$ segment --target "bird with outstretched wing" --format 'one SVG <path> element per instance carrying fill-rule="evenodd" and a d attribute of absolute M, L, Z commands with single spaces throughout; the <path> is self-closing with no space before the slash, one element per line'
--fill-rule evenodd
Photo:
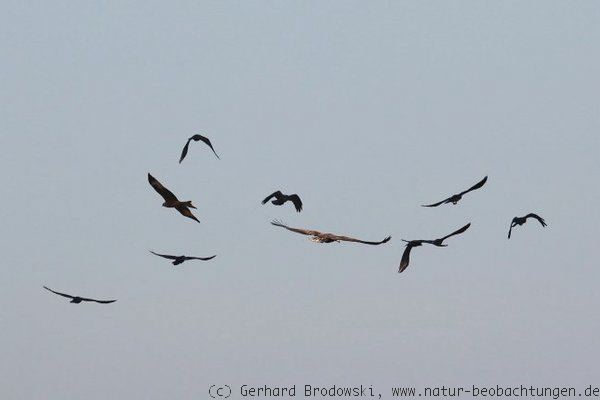
<path fill-rule="evenodd" d="M 196 217 L 191 211 L 190 208 L 197 208 L 192 205 L 191 201 L 179 201 L 175 195 L 169 190 L 162 185 L 158 180 L 148 173 L 148 180 L 150 184 L 155 190 L 158 193 L 162 196 L 165 201 L 161 206 L 169 208 L 174 208 L 181 214 L 185 216 L 198 222 L 200 222 Z"/>
<path fill-rule="evenodd" d="M 208 257 L 201 257 L 187 256 L 183 255 L 181 256 L 177 256 L 162 254 L 157 253 L 153 251 L 149 251 L 153 254 L 157 256 L 165 258 L 171 260 L 173 260 L 172 264 L 174 265 L 178 265 L 186 261 L 191 260 L 198 260 L 207 261 L 212 259 L 216 257 L 216 255 L 215 255 Z"/>
<path fill-rule="evenodd" d="M 470 227 L 471 223 L 469 223 L 457 230 L 441 238 L 433 240 L 425 240 L 424 242 L 440 247 L 446 247 L 447 245 L 442 243 L 445 241 L 445 240 L 455 235 L 461 234 L 463 233 Z"/>
<path fill-rule="evenodd" d="M 537 220 L 542 226 L 542 227 L 546 227 L 547 225 L 546 221 L 541 217 L 534 213 L 530 213 L 522 217 L 514 217 L 511 223 L 508 234 L 508 239 L 512 238 L 511 237 L 512 228 L 518 226 L 525 224 L 528 218 L 533 218 Z"/>
<path fill-rule="evenodd" d="M 210 147 L 210 148 L 218 159 L 220 159 L 213 147 L 210 141 L 207 137 L 197 134 L 196 134 L 189 138 L 188 139 L 182 151 L 180 158 L 179 163 L 181 163 L 188 153 L 189 145 L 192 140 L 198 142 L 196 141 L 201 141 L 205 143 L 206 145 Z"/>
<path fill-rule="evenodd" d="M 342 241 L 366 244 L 371 245 L 379 245 L 388 242 L 391 238 L 391 236 L 387 236 L 387 237 L 380 241 L 375 242 L 371 241 L 366 241 L 346 236 L 342 236 L 329 233 L 324 233 L 319 231 L 295 228 L 290 227 L 277 220 L 271 222 L 272 225 L 284 228 L 290 231 L 298 233 L 305 235 L 311 236 L 310 240 L 319 243 L 327 243 L 338 242 Z"/>
<path fill-rule="evenodd" d="M 439 202 L 431 204 L 426 205 L 422 205 L 422 207 L 436 207 L 443 204 L 450 203 L 456 205 L 462 198 L 462 196 L 470 192 L 478 189 L 482 187 L 486 182 L 489 176 L 485 176 L 483 179 L 468 189 L 462 192 L 453 195 Z"/>
<path fill-rule="evenodd" d="M 104 304 L 112 303 L 118 300 L 100 300 L 88 298 L 86 298 L 78 296 L 74 296 L 67 294 L 55 291 L 45 286 L 42 287 L 49 291 L 60 296 L 71 299 L 70 303 L 78 304 L 82 302 L 94 302 Z"/>
<path fill-rule="evenodd" d="M 262 202 L 263 205 L 267 203 L 269 200 L 274 199 L 270 202 L 275 205 L 282 205 L 288 201 L 292 202 L 297 212 L 301 212 L 303 207 L 302 202 L 300 198 L 297 194 L 286 195 L 282 193 L 282 192 L 278 190 L 265 198 Z"/>

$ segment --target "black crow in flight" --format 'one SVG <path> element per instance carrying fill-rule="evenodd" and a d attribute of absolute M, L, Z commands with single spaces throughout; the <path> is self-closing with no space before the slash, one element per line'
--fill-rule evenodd
<path fill-rule="evenodd" d="M 276 191 L 264 199 L 262 202 L 263 205 L 267 203 L 270 199 L 275 198 L 270 202 L 275 205 L 282 205 L 288 201 L 291 201 L 294 205 L 297 212 L 302 212 L 302 202 L 300 198 L 297 194 L 285 195 L 280 191 Z"/>
<path fill-rule="evenodd" d="M 482 180 L 470 188 L 460 193 L 453 195 L 446 199 L 439 202 L 427 205 L 421 205 L 424 207 L 436 207 L 442 204 L 453 203 L 455 206 L 462 197 L 462 196 L 474 190 L 481 188 L 486 182 L 488 177 L 486 175 Z"/>
<path fill-rule="evenodd" d="M 182 151 L 179 162 L 180 164 L 186 156 L 188 152 L 189 145 L 192 140 L 197 141 L 202 141 L 207 145 L 208 145 L 218 159 L 220 159 L 213 147 L 210 141 L 207 137 L 197 134 L 194 135 L 188 139 Z"/>
<path fill-rule="evenodd" d="M 51 292 L 61 296 L 64 297 L 71 299 L 70 303 L 78 304 L 85 301 L 90 302 L 95 302 L 103 304 L 113 303 L 114 302 L 118 300 L 99 300 L 77 296 L 73 296 L 63 293 L 55 291 L 45 286 L 43 286 L 45 289 Z"/>

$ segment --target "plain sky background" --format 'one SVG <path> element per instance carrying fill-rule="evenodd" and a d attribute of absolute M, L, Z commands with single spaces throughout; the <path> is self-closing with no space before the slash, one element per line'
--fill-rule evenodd
<path fill-rule="evenodd" d="M 598 386 L 600 347 L 600 275 L 598 271 L 600 110 L 600 3 L 593 1 L 418 2 L 300 1 L 180 2 L 2 1 L 0 16 L 0 176 L 2 181 L 0 299 L 0 396 L 4 399 L 205 399 L 210 385 L 366 384 L 389 396 L 391 386 L 479 385 L 512 384 Z M 321 245 L 268 224 L 275 217 L 289 224 L 374 240 L 393 235 L 390 243 L 375 247 L 348 243 Z M 444 248 L 414 248 L 409 269 L 397 274 L 404 239 L 435 238 L 468 223 L 473 227 Z M 147 183 L 148 171 L 183 199 L 196 203 L 201 225 L 161 206 L 162 200 Z M 291 206 L 261 206 L 260 200 L 276 189 L 301 194 L 306 209 L 298 215 Z M 486 187 L 465 197 L 458 205 L 428 209 L 420 207 L 469 187 L 488 174 Z M 42 289 L 42 285 L 81 296 L 119 299 L 112 305 L 73 304 Z M 189 262 L 177 268 L 147 251 L 218 257 L 211 262 Z M 211 138 L 221 161 L 200 143 L 192 143 L 187 159 L 179 166 L 178 157 L 188 136 L 202 132 Z M 511 218 L 534 211 L 548 219 L 544 230 L 533 220 L 505 239 Z"/>

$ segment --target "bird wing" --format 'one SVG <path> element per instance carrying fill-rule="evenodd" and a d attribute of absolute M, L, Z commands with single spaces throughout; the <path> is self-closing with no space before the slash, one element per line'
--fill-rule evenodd
<path fill-rule="evenodd" d="M 536 219 L 543 227 L 547 226 L 547 225 L 544 219 L 539 216 L 538 215 L 533 213 L 529 213 L 529 214 L 525 216 L 526 219 L 531 217 L 532 218 Z"/>
<path fill-rule="evenodd" d="M 180 164 L 186 156 L 188 152 L 190 141 L 192 139 L 188 139 L 184 147 L 183 147 L 179 162 Z"/>
<path fill-rule="evenodd" d="M 303 205 L 301 200 L 299 196 L 297 194 L 293 194 L 288 196 L 288 200 L 292 201 L 292 202 L 294 205 L 297 212 L 301 212 L 302 210 Z"/>
<path fill-rule="evenodd" d="M 422 205 L 422 207 L 436 207 L 447 202 L 452 197 L 449 197 L 439 202 L 427 205 Z"/>
<path fill-rule="evenodd" d="M 282 227 L 290 231 L 306 235 L 315 236 L 321 235 L 321 232 L 313 230 L 310 230 L 295 228 L 290 227 L 277 220 L 275 220 L 271 222 L 272 225 Z"/>
<path fill-rule="evenodd" d="M 214 256 L 206 257 L 191 257 L 193 256 L 187 257 L 189 256 L 183 257 L 187 260 L 198 260 L 207 261 L 212 259 L 216 257 L 216 255 L 212 255 Z"/>
<path fill-rule="evenodd" d="M 42 287 L 49 291 L 58 295 L 68 298 L 72 299 L 75 297 L 73 296 L 59 292 L 53 290 L 45 286 Z"/>
<path fill-rule="evenodd" d="M 210 141 L 207 137 L 197 134 L 193 136 L 189 139 L 193 139 L 195 141 L 202 141 L 211 148 L 211 149 L 217 158 L 220 159 L 213 147 Z"/>
<path fill-rule="evenodd" d="M 152 187 L 163 197 L 165 201 L 178 201 L 177 197 L 170 191 L 167 189 L 157 180 L 149 173 L 148 174 L 148 180 Z"/>
<path fill-rule="evenodd" d="M 486 182 L 488 178 L 488 176 L 485 176 L 482 180 L 477 183 L 470 188 L 460 193 L 460 195 L 463 195 L 474 190 L 481 188 Z"/>
<path fill-rule="evenodd" d="M 181 214 L 198 222 L 200 222 L 187 206 L 181 205 L 177 205 L 179 206 L 175 207 Z"/>
<path fill-rule="evenodd" d="M 263 205 L 267 203 L 271 198 L 276 197 L 278 198 L 283 195 L 282 194 L 280 191 L 276 191 L 270 195 L 263 200 L 262 203 Z"/>
<path fill-rule="evenodd" d="M 513 220 L 511 222 L 508 234 L 508 239 L 512 238 L 511 237 L 512 227 L 516 225 L 514 224 L 515 218 L 513 218 Z"/>
<path fill-rule="evenodd" d="M 114 299 L 116 300 L 100 300 L 88 298 L 79 297 L 83 301 L 95 302 L 103 304 L 113 303 L 114 302 L 118 300 Z"/>
<path fill-rule="evenodd" d="M 157 256 L 159 256 L 168 259 L 174 260 L 178 258 L 177 256 L 161 254 L 150 251 L 153 254 Z"/>
<path fill-rule="evenodd" d="M 360 243 L 364 244 L 373 245 L 379 245 L 388 242 L 391 238 L 391 236 L 388 236 L 381 241 L 374 242 L 372 241 L 366 241 L 345 236 L 331 235 L 330 236 L 331 238 L 335 240 Z"/>
<path fill-rule="evenodd" d="M 402 256 L 401 261 L 399 267 L 399 271 L 397 272 L 401 273 L 408 267 L 410 258 L 410 252 L 413 246 L 409 244 L 407 244 Z"/>
<path fill-rule="evenodd" d="M 444 236 L 442 239 L 442 241 L 452 236 L 460 234 L 464 232 L 469 228 L 471 224 L 469 222 L 468 224 L 457 230 L 448 235 Z"/>

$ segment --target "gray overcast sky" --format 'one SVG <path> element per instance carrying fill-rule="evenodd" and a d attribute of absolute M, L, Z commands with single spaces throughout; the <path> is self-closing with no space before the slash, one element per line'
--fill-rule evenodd
<path fill-rule="evenodd" d="M 203 399 L 210 384 L 374 384 L 386 396 L 391 385 L 494 384 L 598 385 L 600 275 L 598 271 L 600 80 L 600 3 L 592 1 L 418 2 L 315 1 L 293 2 L 37 2 L 3 1 L 0 16 L 0 174 L 2 178 L 0 300 L 0 396 L 4 399 Z M 268 224 L 275 217 L 294 225 L 375 240 L 391 234 L 392 242 L 376 247 L 347 244 L 318 245 Z M 405 239 L 438 237 L 471 221 L 471 229 L 444 248 L 415 248 L 409 269 L 399 276 L 397 270 Z M 161 207 L 162 200 L 146 182 L 149 171 L 181 198 L 195 202 L 201 225 Z M 259 200 L 276 188 L 301 194 L 306 208 L 300 215 L 287 207 L 261 206 Z M 468 187 L 488 174 L 488 184 L 456 205 L 429 209 L 418 207 Z M 84 296 L 119 299 L 112 305 L 72 305 L 42 289 L 42 285 Z M 210 263 L 188 263 L 177 269 L 147 251 L 219 256 Z M 178 157 L 186 138 L 201 131 L 211 138 L 221 161 L 200 143 L 193 143 L 187 159 L 179 166 Z M 530 222 L 505 240 L 511 218 L 532 211 L 547 218 L 548 229 Z"/>

